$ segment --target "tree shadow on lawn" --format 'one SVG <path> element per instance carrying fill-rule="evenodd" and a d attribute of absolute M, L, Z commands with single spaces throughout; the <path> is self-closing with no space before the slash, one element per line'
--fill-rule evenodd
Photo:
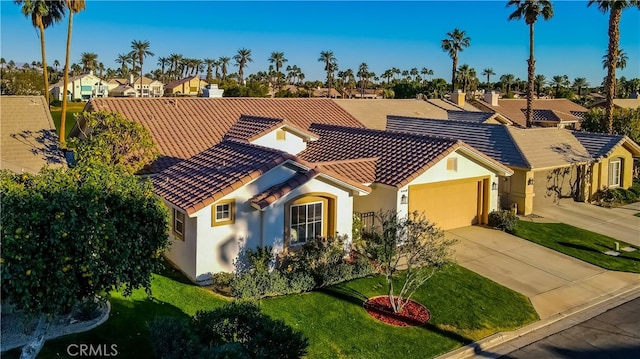
<path fill-rule="evenodd" d="M 363 305 L 369 298 L 360 292 L 353 289 L 341 286 L 332 286 L 334 287 L 323 288 L 318 290 L 319 292 L 324 293 L 340 300 L 359 306 L 364 311 Z M 443 329 L 429 322 L 414 327 L 421 328 L 465 345 L 473 342 L 473 340 L 471 339 L 449 330 Z M 388 325 L 381 322 L 379 324 Z M 396 328 L 402 328 L 401 326 Z"/>
<path fill-rule="evenodd" d="M 579 250 L 585 251 L 602 254 L 602 252 L 598 250 L 584 245 L 567 242 L 563 242 L 559 241 L 557 243 L 560 245 L 571 248 Z"/>

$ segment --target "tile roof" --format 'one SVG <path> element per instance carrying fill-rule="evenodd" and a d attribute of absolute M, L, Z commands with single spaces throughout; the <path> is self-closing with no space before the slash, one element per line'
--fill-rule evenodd
<path fill-rule="evenodd" d="M 376 170 L 378 158 L 374 157 L 375 158 L 363 158 L 348 160 L 325 162 L 316 162 L 315 164 L 328 169 L 336 173 L 359 183 L 368 184 L 375 182 L 376 178 Z"/>
<path fill-rule="evenodd" d="M 313 162 L 343 161 L 349 159 L 362 159 L 379 158 L 376 168 L 375 182 L 400 187 L 405 185 L 450 153 L 463 145 L 458 141 L 442 138 L 415 135 L 411 134 L 359 128 L 353 128 L 321 124 L 314 124 L 310 127 L 312 132 L 319 134 L 320 139 L 310 143 L 304 151 L 300 153 L 299 157 L 306 161 Z"/>
<path fill-rule="evenodd" d="M 495 124 L 484 124 L 468 122 L 393 116 L 388 116 L 387 130 L 392 131 L 404 132 L 427 135 L 431 136 L 436 135 L 463 141 L 486 155 L 499 162 L 510 166 L 522 168 L 532 168 L 523 155 L 522 155 L 509 134 L 506 126 Z"/>
<path fill-rule="evenodd" d="M 257 116 L 241 115 L 240 119 L 231 127 L 224 136 L 224 138 L 236 138 L 252 142 L 262 136 L 270 132 L 280 128 L 285 128 L 300 135 L 304 138 L 314 140 L 318 138 L 315 135 L 297 127 L 283 120 L 284 119 Z"/>
<path fill-rule="evenodd" d="M 637 98 L 633 99 L 613 99 L 613 101 L 614 107 L 621 108 L 626 108 L 635 109 L 639 107 L 640 107 L 640 98 Z M 603 107 L 606 103 L 606 99 L 603 99 L 588 105 L 588 108 L 599 107 Z"/>
<path fill-rule="evenodd" d="M 294 156 L 281 151 L 254 145 L 234 139 L 227 139 L 198 154 L 167 169 L 153 177 L 154 189 L 156 193 L 174 205 L 185 210 L 190 215 L 222 198 L 226 195 L 248 183 L 287 160 L 295 160 Z"/>
<path fill-rule="evenodd" d="M 359 183 L 339 175 L 328 169 L 321 166 L 317 166 L 307 171 L 298 173 L 282 183 L 273 186 L 251 198 L 250 201 L 255 207 L 262 209 L 275 202 L 297 188 L 301 186 L 314 178 L 324 174 L 341 182 L 357 188 L 362 192 L 370 193 L 371 189 L 370 188 Z"/>
<path fill-rule="evenodd" d="M 569 130 L 553 127 L 534 128 L 524 129 L 512 127 L 507 128 L 515 143 L 533 169 L 538 169 L 563 166 L 570 164 L 590 162 L 593 159 L 589 153 Z"/>
<path fill-rule="evenodd" d="M 498 106 L 492 106 L 488 103 L 481 100 L 471 100 L 470 103 L 482 111 L 494 111 L 499 113 L 510 120 L 521 126 L 526 126 L 526 117 L 525 113 L 527 108 L 526 99 L 498 99 Z M 565 113 L 560 117 L 570 116 L 569 114 L 580 117 L 589 110 L 567 99 L 534 99 L 532 107 L 535 110 L 551 110 L 557 113 Z M 544 112 L 539 112 L 539 114 L 544 114 Z"/>
<path fill-rule="evenodd" d="M 483 123 L 496 115 L 495 113 L 491 112 L 464 111 L 451 110 L 447 110 L 448 119 L 450 120 L 472 122 L 479 123 Z"/>
<path fill-rule="evenodd" d="M 300 129 L 308 130 L 311 123 L 327 123 L 347 126 L 362 127 L 361 123 L 330 99 L 298 98 L 92 98 L 86 106 L 85 111 L 106 111 L 117 112 L 128 119 L 141 124 L 149 130 L 157 144 L 161 154 L 160 158 L 154 165 L 155 170 L 160 171 L 181 160 L 189 158 L 218 143 L 242 115 L 279 118 Z M 74 127 L 70 136 L 79 135 L 78 129 Z"/>
<path fill-rule="evenodd" d="M 625 142 L 630 143 L 632 147 L 635 147 L 636 151 L 635 156 L 638 156 L 640 151 L 640 146 L 627 137 L 628 136 L 585 132 L 583 131 L 574 131 L 573 134 L 594 158 L 599 159 L 609 156 L 614 149 Z"/>
<path fill-rule="evenodd" d="M 63 154 L 58 145 L 58 136 L 47 104 L 43 96 L 4 96 L 0 97 L 0 151 L 1 157 L 0 168 L 10 170 L 19 173 L 23 171 L 33 173 L 37 173 L 45 165 L 56 167 L 66 164 Z"/>
<path fill-rule="evenodd" d="M 351 99 L 335 99 L 333 101 L 346 111 L 355 117 L 359 121 L 369 128 L 384 130 L 386 126 L 387 116 L 391 115 L 448 119 L 446 110 L 431 103 L 423 100 L 413 99 L 379 99 L 373 100 Z"/>
<path fill-rule="evenodd" d="M 173 81 L 169 83 L 164 86 L 165 89 L 170 89 L 191 81 L 195 79 L 199 79 L 198 76 L 189 76 L 191 77 L 187 77 Z M 201 83 L 202 82 L 204 81 L 200 79 Z"/>
<path fill-rule="evenodd" d="M 548 109 L 532 109 L 532 118 L 534 122 L 540 121 L 547 122 L 577 122 L 581 120 L 583 116 L 577 116 L 582 114 L 576 111 L 571 111 L 571 113 L 566 113 L 559 111 Z M 526 108 L 521 110 L 526 119 Z"/>

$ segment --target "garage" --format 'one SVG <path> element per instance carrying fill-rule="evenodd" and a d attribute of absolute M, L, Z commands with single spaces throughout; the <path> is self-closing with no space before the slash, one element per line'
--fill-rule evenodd
<path fill-rule="evenodd" d="M 453 181 L 446 181 L 434 183 L 413 185 L 409 186 L 409 211 L 423 212 L 429 220 L 445 230 L 467 226 L 480 223 L 486 223 L 489 201 L 484 199 L 489 198 L 488 178 L 473 178 Z"/>
<path fill-rule="evenodd" d="M 565 198 L 572 197 L 577 176 L 576 168 L 572 167 L 562 167 L 551 170 L 538 171 L 534 172 L 534 188 L 533 209 L 540 208 L 556 204 L 559 198 Z"/>

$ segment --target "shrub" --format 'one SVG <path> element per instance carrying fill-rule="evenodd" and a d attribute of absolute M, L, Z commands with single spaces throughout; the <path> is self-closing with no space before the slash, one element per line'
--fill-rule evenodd
<path fill-rule="evenodd" d="M 519 219 L 517 215 L 508 210 L 490 211 L 488 218 L 488 225 L 494 228 L 511 233 L 512 233 Z"/>
<path fill-rule="evenodd" d="M 640 190 L 640 186 L 638 186 L 629 190 L 623 188 L 603 189 L 597 192 L 594 196 L 594 200 L 595 204 L 605 207 L 613 207 L 624 204 L 631 203 L 638 201 L 639 195 L 635 192 Z"/>
<path fill-rule="evenodd" d="M 200 350 L 200 346 L 187 321 L 173 317 L 156 317 L 152 322 L 148 324 L 150 335 L 150 340 L 155 356 L 162 359 L 170 359 L 191 358 L 196 357 Z"/>
<path fill-rule="evenodd" d="M 100 314 L 101 303 L 96 299 L 90 298 L 92 299 L 85 299 L 80 302 L 73 307 L 72 314 L 73 318 L 79 321 L 88 321 L 97 318 Z"/>
<path fill-rule="evenodd" d="M 257 271 L 253 272 L 237 273 L 234 277 L 231 283 L 232 288 L 231 292 L 234 297 L 244 299 L 252 299 L 254 300 L 266 297 L 281 295 L 289 293 L 289 284 L 287 278 L 279 271 Z"/>
<path fill-rule="evenodd" d="M 634 181 L 632 185 L 629 189 L 632 192 L 638 197 L 640 197 L 640 182 L 638 181 Z"/>

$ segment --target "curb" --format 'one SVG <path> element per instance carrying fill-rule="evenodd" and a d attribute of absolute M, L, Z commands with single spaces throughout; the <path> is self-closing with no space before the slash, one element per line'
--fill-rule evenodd
<path fill-rule="evenodd" d="M 470 358 L 476 356 L 481 356 L 487 358 L 497 358 L 507 353 L 487 352 L 488 350 L 535 332 L 548 328 L 549 330 L 544 333 L 544 337 L 554 334 L 567 328 L 580 323 L 636 298 L 640 296 L 640 284 L 636 283 L 631 285 L 601 296 L 588 302 L 573 308 L 564 311 L 542 320 L 533 323 L 513 331 L 505 332 L 499 332 L 475 342 L 436 357 L 438 359 L 459 359 Z M 565 321 L 567 325 L 556 328 L 549 328 L 552 325 L 563 321 Z M 584 318 L 576 318 L 581 314 L 585 314 Z M 594 309 L 592 313 L 585 313 L 590 309 Z M 593 308 L 600 306 L 597 311 Z M 518 349 L 514 346 L 513 350 Z M 520 347 L 530 344 L 528 343 Z"/>

